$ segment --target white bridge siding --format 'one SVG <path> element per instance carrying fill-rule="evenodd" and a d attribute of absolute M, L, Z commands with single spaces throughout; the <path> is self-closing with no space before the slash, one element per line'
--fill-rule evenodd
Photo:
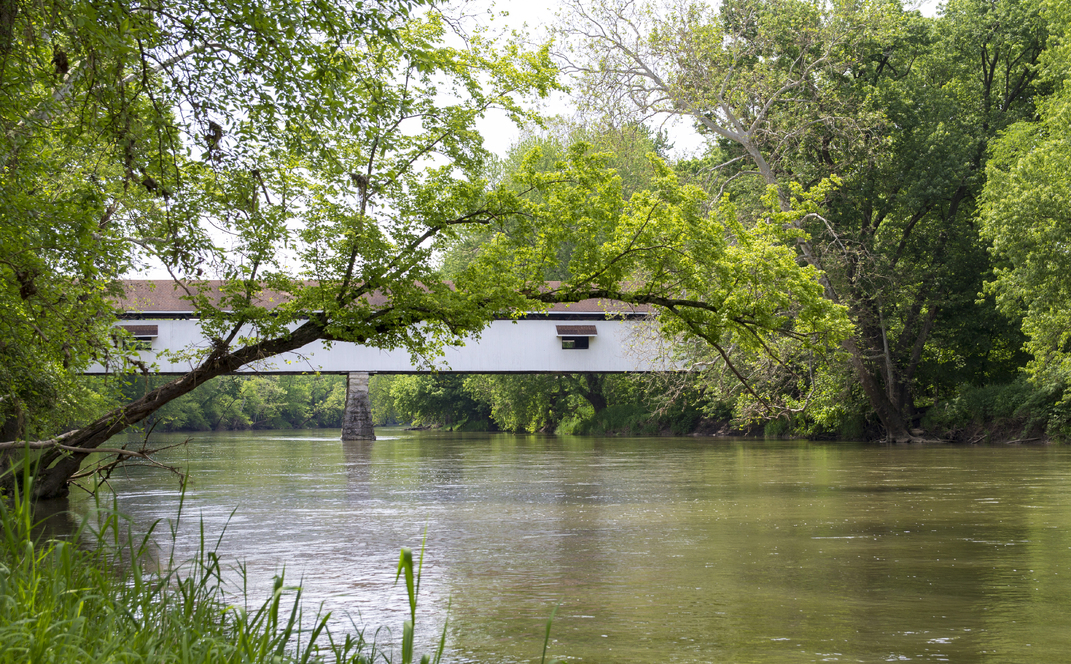
<path fill-rule="evenodd" d="M 479 336 L 467 338 L 463 345 L 446 347 L 442 355 L 415 362 L 407 350 L 386 350 L 343 342 L 328 344 L 317 342 L 298 350 L 253 363 L 241 368 L 238 373 L 349 373 L 356 372 L 396 374 L 425 373 L 432 369 L 445 372 L 468 373 L 525 373 L 590 372 L 607 373 L 656 371 L 670 368 L 661 360 L 659 344 L 643 319 L 566 316 L 493 321 Z M 148 348 L 139 351 L 140 360 L 154 365 L 156 374 L 184 374 L 195 366 L 195 360 L 178 361 L 157 357 L 158 352 L 209 348 L 197 319 L 153 318 L 123 320 L 120 324 Z M 86 372 L 93 374 L 107 373 L 108 367 L 95 365 Z"/>

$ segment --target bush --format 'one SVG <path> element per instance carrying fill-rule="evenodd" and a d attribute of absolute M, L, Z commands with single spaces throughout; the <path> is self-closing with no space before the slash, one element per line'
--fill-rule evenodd
<path fill-rule="evenodd" d="M 649 410 L 638 404 L 619 404 L 609 406 L 597 414 L 576 424 L 573 433 L 580 435 L 607 435 L 611 434 L 630 435 L 648 435 L 655 434 L 659 431 L 658 424 L 653 420 Z"/>
<path fill-rule="evenodd" d="M 778 438 L 786 435 L 790 429 L 790 422 L 784 418 L 779 418 L 766 422 L 763 429 L 764 437 L 769 438 Z"/>
<path fill-rule="evenodd" d="M 1045 435 L 1064 440 L 1071 438 L 1071 387 L 1061 380 L 1038 384 L 1023 378 L 1001 385 L 975 386 L 962 386 L 954 398 L 937 404 L 926 413 L 922 423 L 925 428 L 944 432 L 954 438 L 957 432 L 969 428 L 1018 431 L 1014 435 L 1025 437 Z"/>

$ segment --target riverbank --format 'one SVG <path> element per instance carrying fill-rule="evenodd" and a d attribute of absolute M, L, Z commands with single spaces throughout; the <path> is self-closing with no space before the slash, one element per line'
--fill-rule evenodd
<path fill-rule="evenodd" d="M 97 522 L 85 522 L 67 539 L 46 539 L 26 493 L 0 497 L 0 663 L 67 664 L 73 662 L 147 664 L 159 662 L 193 664 L 320 662 L 367 664 L 376 661 L 413 662 L 411 622 L 406 625 L 407 641 L 403 642 L 400 660 L 363 639 L 363 632 L 335 638 L 327 626 L 330 615 L 319 611 L 310 619 L 303 614 L 301 589 L 287 585 L 281 575 L 276 577 L 266 599 L 251 604 L 244 583 L 237 584 L 238 592 L 229 591 L 220 565 L 221 555 L 205 540 L 204 525 L 197 554 L 181 562 L 172 555 L 160 561 L 152 530 L 140 536 L 130 533 L 131 522 L 114 510 L 96 508 Z M 415 607 L 412 555 L 404 550 L 399 571 L 406 576 Z"/>

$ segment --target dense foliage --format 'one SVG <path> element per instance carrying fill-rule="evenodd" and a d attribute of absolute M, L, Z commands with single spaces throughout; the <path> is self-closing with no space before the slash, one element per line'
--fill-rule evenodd
<path fill-rule="evenodd" d="M 699 425 L 705 403 L 696 388 L 667 397 L 665 379 L 651 376 L 578 374 L 536 375 L 473 375 L 437 374 L 397 376 L 373 375 L 369 388 L 374 426 L 441 427 L 457 431 L 495 431 L 581 434 L 592 433 L 690 434 Z M 141 423 L 141 432 L 324 428 L 341 428 L 346 389 L 344 375 L 286 375 L 282 376 L 228 376 L 220 378 L 166 404 Z M 137 377 L 112 394 L 104 381 L 94 380 L 89 384 L 98 389 L 97 398 L 128 401 L 167 380 L 160 377 Z M 706 413 L 724 428 L 732 417 L 732 409 L 708 407 Z"/>
<path fill-rule="evenodd" d="M 546 52 L 526 52 L 515 44 L 491 44 L 474 35 L 463 50 L 444 45 L 446 25 L 436 12 L 407 20 L 408 2 L 386 6 L 324 3 L 108 5 L 108 15 L 97 15 L 94 3 L 33 6 L 44 15 L 16 11 L 4 69 L 7 163 L 3 195 L 8 207 L 6 228 L 43 235 L 93 269 L 78 271 L 18 236 L 5 243 L 4 282 L 17 320 L 39 352 L 59 353 L 48 340 L 78 341 L 77 327 L 55 316 L 50 321 L 72 331 L 66 338 L 41 326 L 24 304 L 43 291 L 18 263 L 26 253 L 39 258 L 39 273 L 72 289 L 57 298 L 106 330 L 110 319 L 93 311 L 94 303 L 105 303 L 116 278 L 137 261 L 155 261 L 180 280 L 214 347 L 188 355 L 195 370 L 88 424 L 66 442 L 87 450 L 203 383 L 254 360 L 323 339 L 356 341 L 431 356 L 444 340 L 477 329 L 518 295 L 499 289 L 452 290 L 436 276 L 431 258 L 454 226 L 483 223 L 501 211 L 502 201 L 489 195 L 480 174 L 487 154 L 473 125 L 490 108 L 501 108 L 519 118 L 527 117 L 513 97 L 544 94 L 555 84 Z M 68 155 L 46 149 L 47 144 L 78 145 L 85 146 L 77 162 L 89 171 L 75 177 L 98 207 L 67 204 L 54 214 L 77 211 L 79 218 L 47 219 L 36 214 L 28 192 L 67 191 L 61 182 L 73 169 L 54 160 L 27 170 L 30 156 Z M 58 496 L 85 455 L 46 450 L 37 491 Z M 109 360 L 109 335 L 99 329 L 73 351 L 72 372 L 90 359 Z M 17 423 L 29 390 L 15 384 L 4 398 L 3 418 Z M 30 26 L 55 20 L 59 24 L 39 42 Z M 256 297 L 261 287 L 271 287 L 284 302 L 263 302 Z M 204 288 L 207 276 L 223 280 L 222 290 Z M 62 229 L 77 221 L 86 240 Z"/>
<path fill-rule="evenodd" d="M 341 427 L 346 391 L 345 377 L 336 375 L 287 375 L 283 376 L 225 376 L 202 385 L 195 390 L 166 404 L 144 421 L 144 428 L 156 431 L 201 431 L 257 429 L 290 429 L 328 427 Z M 149 377 L 133 378 L 111 397 L 121 402 L 131 401 L 167 381 L 164 377 Z M 97 381 L 99 388 L 108 389 Z"/>
<path fill-rule="evenodd" d="M 1067 376 L 1071 370 L 1071 307 L 1071 253 L 1067 250 L 1071 233 L 1071 210 L 1067 207 L 1071 196 L 1071 149 L 1068 142 L 1071 127 L 1071 24 L 1067 3 L 1054 1 L 1043 4 L 1052 34 L 1049 48 L 1041 55 L 1040 76 L 1053 91 L 1038 104 L 1036 116 L 1024 118 L 1008 128 L 994 146 L 988 166 L 981 218 L 984 235 L 993 242 L 992 251 L 1000 259 L 989 290 L 996 294 L 1001 308 L 1011 317 L 1021 316 L 1034 360 L 1030 368 L 1035 376 Z"/>
<path fill-rule="evenodd" d="M 261 241 L 274 242 L 246 207 L 253 202 L 232 175 L 245 172 L 246 185 L 276 169 L 256 176 L 257 159 L 280 149 L 255 136 L 304 141 L 303 153 L 322 157 L 331 152 L 322 140 L 324 124 L 340 121 L 339 103 L 320 93 L 316 104 L 303 102 L 311 94 L 335 91 L 317 72 L 344 67 L 339 47 L 370 38 L 391 42 L 393 24 L 412 4 L 267 2 L 92 3 L 53 0 L 37 3 L 5 3 L 0 19 L 0 325 L 4 325 L 0 350 L 0 412 L 6 440 L 48 429 L 50 412 L 69 412 L 81 395 L 69 377 L 91 361 L 117 356 L 110 331 L 118 278 L 143 263 L 163 264 L 179 275 L 197 277 L 222 258 L 202 221 L 220 203 L 229 208 L 223 227 L 235 231 L 250 223 L 262 231 Z M 254 247 L 237 241 L 224 248 L 239 255 L 238 264 L 257 261 Z"/>
<path fill-rule="evenodd" d="M 833 390 L 842 401 L 856 384 L 889 440 L 909 440 L 924 411 L 964 383 L 1012 380 L 1021 359 L 1017 334 L 978 293 L 990 267 L 975 221 L 989 143 L 1007 125 L 1033 116 L 1035 100 L 1046 88 L 1036 77 L 1036 62 L 1046 43 L 1046 27 L 1035 3 L 1006 0 L 995 2 L 950 1 L 936 20 L 888 3 L 825 3 L 734 0 L 715 8 L 699 2 L 681 7 L 610 1 L 576 4 L 571 21 L 561 28 L 570 63 L 581 76 L 589 98 L 623 116 L 683 115 L 709 136 L 707 153 L 686 167 L 709 191 L 732 195 L 748 224 L 762 218 L 766 189 L 775 188 L 782 211 L 800 209 L 791 197 L 812 192 L 816 204 L 791 223 L 805 232 L 795 244 L 799 260 L 822 270 L 826 299 L 846 306 L 855 328 L 836 357 L 812 359 L 809 350 L 781 345 L 776 368 L 764 360 L 743 359 L 758 384 L 754 396 L 783 394 L 789 412 Z M 821 382 L 839 376 L 840 389 Z"/>

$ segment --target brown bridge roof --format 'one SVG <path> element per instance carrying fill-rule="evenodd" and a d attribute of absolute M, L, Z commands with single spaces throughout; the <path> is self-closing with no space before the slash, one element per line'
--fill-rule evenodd
<path fill-rule="evenodd" d="M 125 295 L 117 302 L 126 313 L 164 313 L 191 314 L 194 310 L 187 298 L 187 290 L 204 295 L 217 302 L 221 299 L 223 282 L 216 280 L 188 283 L 184 287 L 177 282 L 165 280 L 123 280 L 122 285 Z M 547 311 L 551 313 L 572 314 L 603 314 L 607 313 L 638 314 L 649 314 L 652 308 L 642 305 L 633 305 L 614 300 L 592 298 L 569 304 L 554 304 Z M 285 293 L 266 289 L 259 292 L 254 299 L 255 304 L 271 309 L 286 301 L 290 296 Z M 372 296 L 372 304 L 386 303 L 387 297 L 377 294 Z M 548 282 L 551 288 L 557 287 L 560 282 Z"/>

